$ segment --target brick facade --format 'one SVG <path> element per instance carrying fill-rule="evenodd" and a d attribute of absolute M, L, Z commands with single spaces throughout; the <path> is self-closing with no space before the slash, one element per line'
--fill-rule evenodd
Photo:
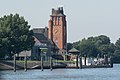
<path fill-rule="evenodd" d="M 48 22 L 48 38 L 53 41 L 58 48 L 59 48 L 59 50 L 65 51 L 67 46 L 66 47 L 67 43 L 67 32 L 66 19 L 66 15 L 64 15 L 63 7 L 58 7 L 58 9 L 52 9 L 52 14 L 50 16 L 50 20 Z"/>

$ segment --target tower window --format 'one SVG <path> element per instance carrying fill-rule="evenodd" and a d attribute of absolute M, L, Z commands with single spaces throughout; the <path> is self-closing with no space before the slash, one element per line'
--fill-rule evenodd
<path fill-rule="evenodd" d="M 52 17 L 52 21 L 54 21 L 54 17 Z"/>
<path fill-rule="evenodd" d="M 60 16 L 58 16 L 57 19 L 60 20 Z"/>
<path fill-rule="evenodd" d="M 57 17 L 58 23 L 59 26 L 60 16 Z"/>

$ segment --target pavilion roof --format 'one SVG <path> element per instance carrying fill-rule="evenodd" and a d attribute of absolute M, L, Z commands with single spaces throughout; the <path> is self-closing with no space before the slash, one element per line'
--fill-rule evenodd
<path fill-rule="evenodd" d="M 79 53 L 80 51 L 75 48 L 73 48 L 67 52 L 71 53 Z"/>

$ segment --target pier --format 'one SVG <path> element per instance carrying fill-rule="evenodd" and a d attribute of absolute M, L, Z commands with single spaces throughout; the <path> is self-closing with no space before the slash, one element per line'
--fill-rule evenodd
<path fill-rule="evenodd" d="M 5 60 L 7 61 L 3 60 L 5 61 L 0 61 L 0 70 L 13 70 L 13 68 L 16 73 L 16 70 L 21 70 L 19 69 L 26 71 L 30 69 L 41 69 L 43 71 L 45 69 L 50 69 L 51 71 L 55 69 L 61 68 L 65 68 L 68 69 L 66 68 L 71 69 L 78 69 L 93 68 L 112 68 L 113 67 L 113 63 L 111 61 L 110 63 L 106 65 L 107 64 L 95 65 L 84 65 L 81 63 L 82 59 L 81 57 L 79 62 L 78 60 L 78 64 L 77 62 L 76 64 L 77 61 L 62 61 L 58 60 L 58 61 L 52 59 L 49 61 L 43 61 L 41 64 L 41 61 L 33 61 L 27 60 L 26 62 L 26 59 L 22 61 L 17 60 L 15 61 L 9 61 Z M 14 63 L 14 67 L 13 65 Z"/>

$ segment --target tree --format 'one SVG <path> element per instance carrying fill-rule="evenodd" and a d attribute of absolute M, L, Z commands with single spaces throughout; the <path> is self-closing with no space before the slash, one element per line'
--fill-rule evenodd
<path fill-rule="evenodd" d="M 31 29 L 30 31 L 30 24 L 29 26 L 27 21 L 25 21 L 24 17 L 20 17 L 19 14 L 14 14 L 16 15 L 11 14 L 9 15 L 5 15 L 5 16 L 0 18 L 0 54 L 3 55 L 3 54 L 5 55 L 6 53 L 10 55 L 12 55 L 21 52 L 25 50 L 29 50 L 33 47 L 34 43 L 33 33 Z"/>
<path fill-rule="evenodd" d="M 115 53 L 114 51 L 114 56 L 120 56 L 120 37 L 116 42 L 115 44 L 116 48 Z"/>
<path fill-rule="evenodd" d="M 104 35 L 100 35 L 100 36 L 94 37 L 94 43 L 97 49 L 98 49 L 99 54 L 101 57 L 105 55 L 111 55 L 111 53 L 112 51 L 111 50 L 114 50 L 112 49 L 113 46 L 112 46 L 113 44 L 111 44 L 111 42 L 110 42 L 110 38 Z M 111 50 L 110 49 L 111 49 Z"/>
<path fill-rule="evenodd" d="M 109 44 L 103 45 L 102 44 L 99 48 L 99 49 L 101 53 L 102 58 L 104 55 L 112 56 L 115 50 L 115 48 L 114 44 L 110 43 L 112 44 L 107 45 Z"/>
<path fill-rule="evenodd" d="M 80 41 L 76 41 L 78 42 L 73 42 L 73 47 L 79 50 L 80 48 L 79 49 L 80 43 Z"/>
<path fill-rule="evenodd" d="M 89 57 L 97 57 L 98 53 L 100 56 L 107 55 L 112 55 L 114 53 L 115 49 L 114 43 L 113 45 L 110 41 L 110 38 L 104 35 L 99 35 L 101 36 L 92 37 L 88 37 L 86 40 L 85 38 L 80 41 L 75 42 L 73 43 L 73 47 L 78 48 L 76 49 L 80 50 L 81 54 L 84 55 L 88 56 Z"/>
<path fill-rule="evenodd" d="M 73 48 L 73 47 L 72 43 L 67 43 L 67 51 L 68 51 Z"/>
<path fill-rule="evenodd" d="M 119 48 L 120 50 L 120 37 L 116 42 L 115 44 L 118 50 Z"/>
<path fill-rule="evenodd" d="M 96 40 L 100 40 L 101 42 L 101 44 L 110 44 L 110 38 L 104 35 L 99 35 L 101 36 L 96 37 Z"/>
<path fill-rule="evenodd" d="M 82 39 L 80 43 L 80 51 L 82 56 L 95 57 L 97 56 L 98 52 L 97 53 L 97 48 L 96 47 L 92 41 L 88 39 L 86 40 L 87 39 Z"/>
<path fill-rule="evenodd" d="M 116 41 L 115 46 L 115 50 L 113 56 L 113 62 L 116 63 L 120 63 L 120 38 Z"/>

